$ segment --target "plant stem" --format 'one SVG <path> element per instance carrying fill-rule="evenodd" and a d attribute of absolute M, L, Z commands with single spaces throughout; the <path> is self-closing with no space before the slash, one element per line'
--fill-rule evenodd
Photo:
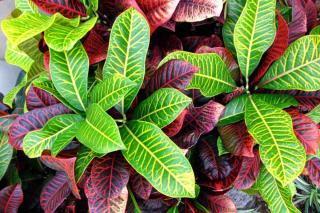
<path fill-rule="evenodd" d="M 205 213 L 210 213 L 210 211 L 196 200 L 193 200 L 193 204 L 194 203 L 196 208 L 204 212 Z"/>

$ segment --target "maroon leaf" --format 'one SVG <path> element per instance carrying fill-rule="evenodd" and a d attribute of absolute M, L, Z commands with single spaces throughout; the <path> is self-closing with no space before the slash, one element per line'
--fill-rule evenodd
<path fill-rule="evenodd" d="M 0 193 L 0 212 L 3 213 L 11 213 L 18 212 L 18 210 L 23 201 L 23 192 L 21 186 L 21 184 L 16 184 L 14 185 L 8 186 L 1 190 Z"/>
<path fill-rule="evenodd" d="M 312 119 L 305 115 L 294 109 L 287 110 L 287 112 L 291 115 L 293 123 L 293 127 L 295 134 L 300 141 L 303 145 L 306 151 L 307 156 L 308 155 L 317 155 L 318 147 L 318 145 L 320 141 L 320 136 L 317 125 Z"/>
<path fill-rule="evenodd" d="M 181 129 L 182 128 L 185 117 L 188 112 L 188 110 L 186 109 L 181 112 L 181 113 L 172 123 L 162 129 L 168 137 L 172 137 L 179 133 L 179 132 Z"/>
<path fill-rule="evenodd" d="M 304 8 L 305 8 L 307 19 L 307 29 L 310 30 L 317 25 L 317 19 L 318 13 L 317 8 L 315 4 L 312 0 L 305 0 Z"/>
<path fill-rule="evenodd" d="M 172 60 L 161 66 L 159 70 L 155 72 L 153 76 L 152 75 L 148 83 L 145 88 L 147 93 L 150 94 L 157 90 L 161 88 L 169 87 L 178 89 L 183 90 L 187 87 L 195 73 L 200 69 L 187 62 L 178 60 Z"/>
<path fill-rule="evenodd" d="M 15 149 L 22 150 L 22 142 L 25 135 L 31 131 L 39 129 L 43 127 L 49 119 L 58 115 L 65 114 L 73 112 L 70 110 L 62 104 L 56 104 L 51 106 L 43 108 L 30 111 L 18 117 L 12 124 L 9 130 L 9 142 Z"/>
<path fill-rule="evenodd" d="M 220 16 L 221 13 L 223 8 L 223 4 L 222 0 L 214 0 L 216 1 L 208 0 L 180 0 L 180 1 L 172 18 L 174 20 L 178 22 L 196 22 L 201 21 L 208 18 Z"/>
<path fill-rule="evenodd" d="M 237 211 L 237 209 L 235 205 L 231 199 L 227 196 L 223 195 L 216 196 L 210 195 L 206 195 L 206 198 L 208 210 L 210 210 L 210 212 L 221 213 L 236 213 Z"/>
<path fill-rule="evenodd" d="M 43 90 L 35 87 L 33 86 L 31 86 L 27 94 L 26 99 L 26 103 L 28 110 L 32 110 L 40 108 L 42 108 L 60 103 L 55 97 Z"/>
<path fill-rule="evenodd" d="M 148 20 L 150 26 L 151 32 L 153 32 L 160 26 L 164 24 L 168 21 L 169 21 L 175 10 L 179 2 L 179 0 L 136 0 L 136 1 L 142 10 L 145 14 Z"/>
<path fill-rule="evenodd" d="M 41 156 L 41 161 L 48 167 L 54 170 L 59 172 L 63 172 L 66 176 L 67 177 L 69 186 L 73 194 L 77 199 L 81 199 L 75 178 L 74 170 L 75 166 L 76 157 L 69 158 L 63 157 L 52 157 L 51 155 L 45 154 Z"/>
<path fill-rule="evenodd" d="M 106 194 L 101 191 L 92 186 L 91 178 L 89 178 L 85 186 L 85 192 L 86 196 L 88 199 L 89 212 L 92 213 L 102 213 L 100 212 L 109 213 L 117 213 L 124 212 L 125 207 L 128 199 L 128 192 L 126 187 L 122 189 L 122 190 L 119 196 L 115 198 L 107 198 L 102 195 Z"/>
<path fill-rule="evenodd" d="M 316 157 L 314 157 L 308 161 L 306 166 L 309 174 L 309 177 L 313 184 L 314 184 L 318 187 L 320 187 L 320 159 Z"/>
<path fill-rule="evenodd" d="M 149 198 L 153 187 L 152 186 L 144 177 L 139 174 L 135 172 L 130 178 L 130 185 L 132 190 L 135 194 L 138 197 L 144 200 L 148 200 Z"/>
<path fill-rule="evenodd" d="M 182 38 L 182 42 L 183 44 L 184 50 L 191 52 L 195 52 L 200 48 L 203 46 L 214 47 L 223 47 L 223 43 L 219 37 L 219 36 L 212 34 L 214 35 L 208 36 L 190 36 Z"/>
<path fill-rule="evenodd" d="M 211 180 L 207 180 L 200 175 L 199 180 L 199 185 L 206 187 L 216 192 L 220 192 L 229 189 L 234 182 L 237 177 L 241 167 L 241 159 L 238 157 L 228 155 L 224 155 L 219 157 L 217 151 L 215 141 L 212 137 L 208 137 L 204 139 L 199 143 L 199 156 L 200 162 L 199 166 L 201 173 L 207 176 Z"/>
<path fill-rule="evenodd" d="M 106 198 L 113 198 L 118 197 L 123 189 L 127 184 L 129 180 L 130 173 L 130 169 L 129 165 L 122 156 L 118 152 L 114 152 L 102 158 L 96 159 L 93 163 L 91 171 L 91 186 L 101 193 L 101 195 Z"/>
<path fill-rule="evenodd" d="M 254 152 L 254 157 L 243 157 L 242 162 L 241 168 L 238 175 L 234 183 L 234 187 L 240 190 L 249 189 L 255 183 L 257 178 L 259 174 L 260 168 L 261 163 L 258 149 L 255 149 Z"/>
<path fill-rule="evenodd" d="M 248 132 L 248 131 L 244 122 L 239 122 L 241 123 L 237 123 L 228 125 L 221 127 L 219 127 L 219 132 L 223 143 L 226 149 L 231 153 L 236 156 L 253 157 L 254 157 L 253 150 L 253 148 L 255 144 L 255 142 L 253 138 Z"/>
<path fill-rule="evenodd" d="M 189 148 L 196 144 L 201 135 L 208 133 L 214 128 L 222 115 L 224 111 L 224 106 L 218 103 L 213 101 L 209 101 L 208 103 L 200 107 L 190 106 L 189 111 L 185 116 L 185 120 L 183 126 L 181 130 L 173 139 L 173 140 L 180 148 L 185 149 Z"/>
<path fill-rule="evenodd" d="M 55 176 L 48 182 L 46 184 L 43 188 L 41 192 L 40 199 L 40 205 L 45 212 L 48 213 L 54 213 L 56 209 L 60 206 L 69 195 L 70 194 L 70 190 L 67 177 L 66 176 L 64 172 L 57 172 Z"/>
<path fill-rule="evenodd" d="M 176 24 L 177 23 L 173 20 L 169 20 L 169 21 L 162 25 L 161 27 L 165 28 L 173 32 L 175 32 Z"/>
<path fill-rule="evenodd" d="M 107 52 L 108 48 L 108 36 L 109 34 L 106 27 L 105 26 L 101 24 L 97 24 L 90 32 L 84 43 L 84 47 L 88 55 L 90 63 L 90 65 L 100 62 L 106 59 Z"/>
<path fill-rule="evenodd" d="M 50 55 L 49 51 L 46 51 L 43 56 L 44 63 L 43 61 L 44 65 L 44 66 L 50 77 L 51 77 L 50 68 L 49 64 L 50 60 Z"/>
<path fill-rule="evenodd" d="M 235 98 L 245 93 L 246 91 L 243 85 L 242 87 L 238 87 L 233 91 L 232 92 L 225 95 L 224 96 L 222 100 L 223 103 L 226 104 L 228 103 Z"/>
<path fill-rule="evenodd" d="M 289 0 L 288 2 L 292 7 L 292 20 L 289 24 L 289 43 L 291 43 L 302 36 L 307 32 L 307 17 L 305 9 L 302 4 L 302 1 L 304 0 Z"/>
<path fill-rule="evenodd" d="M 74 18 L 77 16 L 83 16 L 83 17 L 87 16 L 86 13 L 86 9 L 84 5 L 78 0 L 32 0 L 38 7 L 47 13 L 51 14 L 60 13 L 64 16 L 68 18 Z"/>
<path fill-rule="evenodd" d="M 179 208 L 179 212 L 188 213 L 202 213 L 202 211 L 198 210 L 195 206 L 189 199 L 185 199 L 183 203 L 185 205 L 180 205 L 181 207 Z"/>
<path fill-rule="evenodd" d="M 278 23 L 278 27 L 275 39 L 272 45 L 264 55 L 259 66 L 252 76 L 251 79 L 250 83 L 252 86 L 257 84 L 264 75 L 272 63 L 283 55 L 288 46 L 289 38 L 289 29 L 287 24 L 281 13 L 277 11 Z"/>

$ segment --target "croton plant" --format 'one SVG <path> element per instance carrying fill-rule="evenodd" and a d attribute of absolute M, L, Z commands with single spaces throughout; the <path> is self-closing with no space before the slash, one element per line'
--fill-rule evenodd
<path fill-rule="evenodd" d="M 0 179 L 0 212 L 87 212 L 236 212 L 237 208 L 229 194 L 229 189 L 241 190 L 264 201 L 271 212 L 301 212 L 303 208 L 294 205 L 296 190 L 294 182 L 301 175 L 315 186 L 320 187 L 319 129 L 320 115 L 320 30 L 318 19 L 319 2 L 311 0 L 126 0 L 16 0 L 16 9 L 0 25 L 7 38 L 6 61 L 23 69 L 16 87 L 3 97 L 0 104 Z"/>

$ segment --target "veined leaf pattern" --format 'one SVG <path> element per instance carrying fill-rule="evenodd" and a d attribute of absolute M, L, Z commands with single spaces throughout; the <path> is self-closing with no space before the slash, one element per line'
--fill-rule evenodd
<path fill-rule="evenodd" d="M 141 120 L 150 122 L 155 124 L 159 127 L 162 128 L 168 125 L 176 119 L 179 115 L 192 101 L 191 99 L 179 91 L 175 89 L 171 88 L 163 88 L 155 92 L 149 97 L 140 103 L 136 109 L 134 110 L 133 119 Z"/>
<path fill-rule="evenodd" d="M 9 186 L 8 186 L 1 190 L 0 193 L 0 212 L 7 213 L 11 213 L 18 212 L 18 210 L 23 201 L 24 196 L 23 193 L 22 189 L 21 184 L 17 184 Z"/>
<path fill-rule="evenodd" d="M 291 117 L 285 112 L 280 109 L 269 104 L 254 96 L 252 98 L 250 95 L 245 108 L 245 120 L 249 133 L 254 137 L 256 142 L 260 145 L 259 149 L 261 160 L 271 174 L 284 186 L 292 182 L 303 170 L 306 158 L 305 150 L 294 134 L 293 130 Z"/>
<path fill-rule="evenodd" d="M 89 61 L 86 53 L 80 42 L 75 47 L 69 51 L 59 52 L 50 49 L 50 68 L 52 80 L 56 88 L 62 97 L 63 97 L 73 106 L 79 110 L 85 111 L 87 102 L 87 87 L 88 81 Z"/>
<path fill-rule="evenodd" d="M 115 151 L 125 149 L 124 143 L 123 145 L 118 128 L 116 123 L 111 116 L 106 113 L 98 104 L 93 104 L 88 108 L 85 121 L 81 122 L 80 126 L 78 130 L 77 137 L 81 143 L 89 148 L 93 151 L 102 154 L 106 154 Z"/>
<path fill-rule="evenodd" d="M 320 123 L 320 105 L 319 105 L 316 107 L 311 111 L 306 115 L 311 118 L 314 122 L 319 123 Z"/>
<path fill-rule="evenodd" d="M 26 97 L 26 103 L 28 110 L 31 110 L 45 107 L 50 106 L 56 104 L 60 103 L 59 102 L 56 98 L 49 93 L 41 89 L 31 86 L 28 91 Z"/>
<path fill-rule="evenodd" d="M 200 89 L 201 93 L 205 96 L 210 97 L 215 96 L 222 93 L 232 92 L 236 87 L 235 83 L 230 74 L 227 67 L 223 61 L 220 56 L 214 53 L 206 54 L 199 54 L 191 53 L 183 51 L 177 51 L 168 55 L 160 62 L 159 67 L 171 60 L 183 60 L 188 62 L 201 69 L 194 75 L 187 89 Z"/>
<path fill-rule="evenodd" d="M 15 0 L 15 7 L 20 10 L 24 12 L 32 12 L 36 13 L 38 10 L 37 6 L 33 4 L 32 0 Z"/>
<path fill-rule="evenodd" d="M 147 22 L 139 12 L 132 8 L 130 8 L 121 14 L 116 20 L 113 25 L 111 32 L 107 57 L 103 70 L 103 75 L 105 79 L 108 74 L 120 73 L 131 80 L 136 83 L 136 87 L 129 92 L 120 102 L 120 110 L 124 112 L 129 109 L 143 82 L 145 71 L 145 63 L 150 37 L 149 27 Z"/>
<path fill-rule="evenodd" d="M 275 19 L 275 14 L 276 0 L 247 0 L 244 8 L 235 26 L 234 33 L 234 44 L 236 49 L 239 66 L 243 75 L 245 76 L 247 81 L 249 77 L 254 70 L 258 65 L 264 52 L 271 46 L 275 37 L 276 30 Z"/>
<path fill-rule="evenodd" d="M 193 172 L 191 166 L 188 161 L 184 156 L 182 152 L 156 125 L 143 121 L 131 121 L 119 130 L 123 140 L 128 149 L 122 151 L 123 155 L 135 170 L 144 177 L 160 192 L 165 195 L 172 197 L 195 197 L 195 181 Z"/>
<path fill-rule="evenodd" d="M 8 138 L 7 133 L 4 132 L 0 130 L 0 180 L 1 180 L 3 176 L 4 176 L 9 165 L 12 157 L 13 152 L 13 148 L 12 147 L 8 142 Z"/>
<path fill-rule="evenodd" d="M 313 91 L 320 90 L 320 71 L 319 73 L 320 65 L 320 36 L 311 35 L 309 36 L 305 36 L 297 40 L 290 45 L 282 57 L 275 62 L 271 66 L 262 79 L 258 86 L 264 88 L 268 89 L 283 90 L 294 90 Z"/>

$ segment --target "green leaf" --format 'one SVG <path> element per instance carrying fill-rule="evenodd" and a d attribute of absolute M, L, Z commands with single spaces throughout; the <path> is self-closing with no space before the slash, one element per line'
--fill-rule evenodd
<path fill-rule="evenodd" d="M 2 30 L 6 36 L 9 42 L 14 46 L 16 46 L 24 42 L 46 30 L 52 25 L 54 21 L 56 16 L 47 16 L 40 13 L 36 13 L 24 12 L 22 15 L 16 18 L 6 19 L 1 22 Z"/>
<path fill-rule="evenodd" d="M 77 131 L 77 126 L 78 122 L 82 120 L 81 116 L 77 115 L 69 114 L 71 115 L 63 115 L 57 116 L 49 120 L 46 124 L 42 129 L 30 132 L 25 137 L 23 141 L 23 150 L 26 155 L 30 158 L 35 158 L 40 157 L 44 150 L 48 150 L 52 148 L 52 153 L 54 156 L 58 154 L 75 136 Z"/>
<path fill-rule="evenodd" d="M 79 182 L 82 176 L 87 168 L 90 164 L 92 160 L 96 157 L 103 157 L 104 154 L 99 154 L 94 152 L 88 148 L 84 146 L 82 146 L 79 151 L 77 155 L 76 163 L 75 164 L 75 177 L 77 182 Z"/>
<path fill-rule="evenodd" d="M 100 154 L 106 154 L 114 151 L 121 150 L 126 148 L 123 143 L 121 139 L 119 131 L 116 123 L 111 116 L 106 113 L 100 106 L 96 104 L 92 104 L 87 111 L 87 115 L 86 120 L 81 123 L 77 135 L 77 137 L 81 143 L 89 148 L 93 151 Z"/>
<path fill-rule="evenodd" d="M 21 89 L 27 85 L 27 76 L 25 75 L 20 83 L 11 90 L 5 95 L 3 99 L 3 103 L 7 105 L 11 108 L 12 108 L 12 105 L 14 100 L 16 96 L 19 92 Z"/>
<path fill-rule="evenodd" d="M 57 52 L 51 49 L 50 50 L 50 70 L 53 83 L 56 88 L 61 95 L 63 97 L 73 106 L 79 110 L 85 111 L 87 103 L 87 88 L 88 82 L 89 60 L 85 50 L 80 42 L 78 42 L 71 51 Z"/>
<path fill-rule="evenodd" d="M 238 20 L 245 5 L 246 1 L 247 0 L 227 0 L 226 3 L 227 17 L 222 29 L 222 34 L 224 43 L 228 50 L 230 50 L 235 57 L 236 55 L 236 50 L 234 46 L 234 30 L 236 23 Z"/>
<path fill-rule="evenodd" d="M 142 120 L 150 122 L 155 124 L 159 127 L 162 128 L 168 125 L 174 121 L 179 115 L 193 100 L 186 96 L 178 90 L 171 88 L 162 88 L 153 93 L 152 95 L 140 103 L 135 109 L 133 115 L 133 119 Z"/>
<path fill-rule="evenodd" d="M 282 186 L 267 170 L 264 165 L 262 166 L 257 182 L 259 188 L 259 192 L 264 201 L 268 204 L 268 208 L 269 208 L 271 212 L 300 212 L 294 205 L 292 201 L 293 194 L 292 194 L 290 189 L 290 185 L 286 186 Z"/>
<path fill-rule="evenodd" d="M 24 12 L 29 12 L 38 13 L 38 9 L 36 5 L 31 2 L 33 1 L 29 0 L 15 0 L 15 7 L 20 10 Z"/>
<path fill-rule="evenodd" d="M 105 110 L 106 111 L 111 108 L 116 104 L 119 103 L 122 98 L 132 89 L 137 85 L 134 82 L 120 74 L 112 74 L 114 75 L 109 75 L 105 77 L 103 81 L 96 85 L 90 93 L 90 99 L 91 103 L 96 103 L 101 106 L 101 108 Z"/>
<path fill-rule="evenodd" d="M 252 98 L 250 95 L 245 108 L 245 121 L 249 132 L 260 146 L 259 147 L 260 156 L 262 161 L 270 173 L 284 186 L 292 182 L 295 178 L 299 176 L 304 167 L 306 159 L 306 154 L 304 148 L 293 132 L 292 121 L 290 115 L 284 111 L 263 101 L 258 97 L 253 96 Z"/>
<path fill-rule="evenodd" d="M 201 93 L 205 96 L 210 97 L 223 93 L 231 92 L 237 87 L 228 69 L 223 61 L 220 56 L 214 53 L 206 54 L 199 54 L 191 53 L 183 51 L 176 51 L 166 56 L 160 63 L 157 67 L 160 67 L 167 62 L 174 59 L 187 61 L 195 66 L 200 68 L 199 72 L 196 72 L 187 89 L 200 89 Z"/>
<path fill-rule="evenodd" d="M 320 35 L 320 25 L 319 25 L 315 27 L 311 30 L 310 35 Z"/>
<path fill-rule="evenodd" d="M 121 151 L 126 159 L 136 171 L 147 179 L 153 186 L 157 190 L 161 193 L 170 197 L 174 197 L 178 198 L 185 197 L 195 197 L 195 178 L 190 164 L 183 154 L 181 150 L 163 133 L 159 127 L 151 123 L 143 121 L 130 121 L 125 126 L 120 129 L 121 136 L 128 150 Z"/>
<path fill-rule="evenodd" d="M 1 180 L 3 176 L 4 176 L 9 165 L 12 157 L 13 152 L 13 148 L 12 147 L 8 142 L 8 138 L 7 134 L 1 131 L 0 132 L 0 180 Z"/>
<path fill-rule="evenodd" d="M 150 38 L 149 25 L 143 16 L 132 7 L 121 14 L 116 20 L 113 25 L 111 32 L 107 57 L 103 70 L 103 75 L 105 79 L 108 74 L 120 73 L 127 77 L 136 84 L 135 88 L 130 91 L 120 102 L 120 111 L 123 113 L 129 109 L 143 82 L 145 71 L 145 62 Z"/>
<path fill-rule="evenodd" d="M 313 91 L 320 90 L 320 36 L 310 35 L 312 36 L 305 36 L 297 40 L 290 45 L 282 57 L 273 63 L 262 79 L 258 86 L 262 88 L 280 90 L 294 90 Z"/>
<path fill-rule="evenodd" d="M 243 75 L 246 77 L 247 83 L 249 77 L 258 65 L 264 52 L 271 46 L 274 40 L 276 32 L 275 16 L 276 0 L 247 0 L 244 8 L 236 24 L 234 31 L 234 44 L 236 49 L 239 66 Z"/>
<path fill-rule="evenodd" d="M 220 136 L 219 136 L 217 140 L 218 155 L 221 156 L 225 154 L 228 154 L 229 152 L 225 147 Z"/>
<path fill-rule="evenodd" d="M 59 52 L 71 50 L 77 42 L 87 34 L 94 26 L 97 20 L 97 17 L 94 17 L 83 23 L 79 25 L 80 17 L 71 20 L 66 18 L 59 14 L 56 19 L 52 26 L 47 30 L 45 32 L 44 38 L 48 46 L 52 49 Z"/>
<path fill-rule="evenodd" d="M 315 123 L 320 123 L 320 105 L 316 106 L 313 110 L 308 113 L 307 112 L 307 116 L 311 118 Z"/>
<path fill-rule="evenodd" d="M 11 43 L 7 42 L 7 46 L 5 54 L 5 59 L 8 64 L 10 64 L 18 66 L 23 70 L 26 72 L 28 72 L 31 68 L 32 64 L 33 66 L 34 61 L 30 56 L 23 51 L 18 48 L 17 46 L 13 46 Z"/>

